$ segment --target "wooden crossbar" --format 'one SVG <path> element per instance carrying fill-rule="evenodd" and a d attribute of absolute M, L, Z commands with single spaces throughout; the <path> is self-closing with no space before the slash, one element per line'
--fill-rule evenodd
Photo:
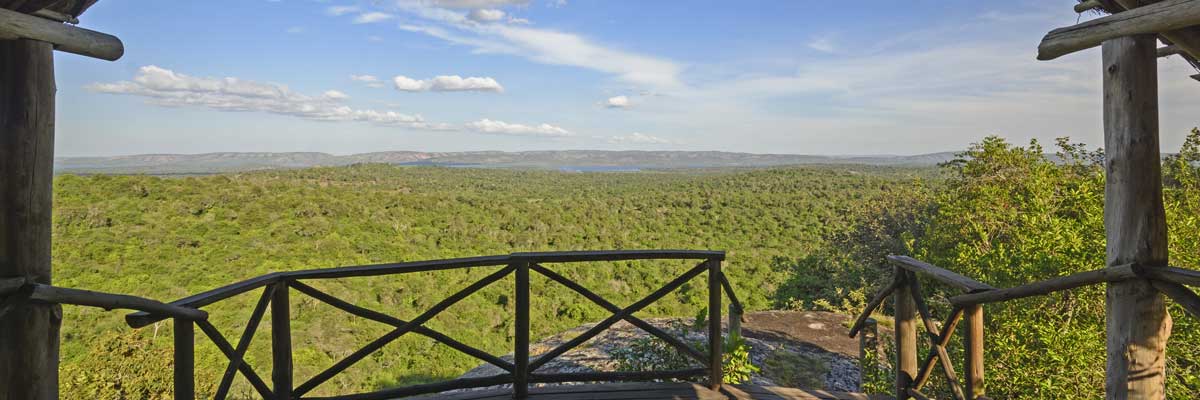
<path fill-rule="evenodd" d="M 205 320 L 200 320 L 195 322 L 224 355 L 229 359 L 241 358 L 235 355 L 236 351 L 214 325 Z M 249 364 L 244 361 L 238 364 L 237 368 L 263 398 L 268 399 L 274 398 L 272 391 L 253 369 Z"/>
<path fill-rule="evenodd" d="M 253 310 L 252 314 L 234 351 L 234 357 L 230 357 L 230 362 L 223 375 L 214 398 L 220 400 L 225 399 L 231 386 L 233 378 L 236 373 L 238 368 L 244 361 L 245 354 L 255 334 L 269 303 L 275 287 L 273 286 L 267 286 L 263 291 L 258 302 Z"/>
<path fill-rule="evenodd" d="M 306 284 L 293 280 L 289 285 L 301 292 L 319 301 L 357 316 L 396 327 L 400 327 L 409 322 L 404 320 L 346 302 Z M 510 372 L 514 370 L 513 364 L 483 351 L 460 342 L 440 332 L 424 326 L 414 327 L 413 332 L 425 336 L 471 356 Z"/>
<path fill-rule="evenodd" d="M 487 276 L 436 304 L 424 313 L 363 347 L 297 387 L 293 392 L 296 397 L 302 396 L 316 387 L 357 362 L 408 332 L 430 320 L 441 312 L 460 301 L 466 297 L 504 277 L 514 270 L 511 265 Z"/>
<path fill-rule="evenodd" d="M 625 308 L 589 329 L 582 334 L 555 348 L 530 362 L 529 371 L 535 371 L 553 359 L 590 339 L 625 317 L 638 311 L 671 292 L 709 268 L 706 260 L 641 300 Z"/>
<path fill-rule="evenodd" d="M 577 292 L 610 312 L 616 314 L 621 312 L 621 308 L 575 282 L 555 272 L 537 264 L 533 264 L 529 268 Z M 685 354 L 702 363 L 707 362 L 706 356 L 668 333 L 633 315 L 626 315 L 624 319 L 630 323 L 668 343 Z"/>

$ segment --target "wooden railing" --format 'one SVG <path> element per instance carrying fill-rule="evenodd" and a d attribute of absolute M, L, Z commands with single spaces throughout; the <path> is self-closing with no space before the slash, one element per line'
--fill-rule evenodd
<path fill-rule="evenodd" d="M 984 376 L 984 343 L 983 304 L 999 302 L 1053 293 L 1089 285 L 1139 279 L 1147 280 L 1153 287 L 1181 305 L 1191 315 L 1200 318 L 1200 296 L 1184 285 L 1200 286 L 1200 271 L 1171 267 L 1146 268 L 1135 264 L 1127 264 L 1054 278 L 1011 288 L 999 289 L 951 271 L 906 256 L 887 256 L 893 266 L 893 280 L 872 298 L 849 330 L 853 338 L 872 322 L 871 315 L 889 297 L 894 297 L 896 398 L 902 400 L 911 398 L 922 399 L 931 398 L 921 391 L 929 381 L 936 363 L 940 365 L 954 397 L 958 399 L 985 399 Z M 924 298 L 918 274 L 963 292 L 949 298 L 951 310 L 939 329 Z M 966 323 L 964 378 L 960 382 L 946 348 L 960 320 Z M 929 352 L 922 362 L 918 363 L 917 344 L 918 316 L 930 343 Z"/>
<path fill-rule="evenodd" d="M 144 308 L 125 317 L 129 325 L 137 329 L 168 318 L 174 319 L 175 365 L 175 399 L 194 399 L 194 327 L 198 327 L 230 361 L 217 388 L 215 399 L 226 398 L 235 374 L 242 374 L 263 399 L 385 399 L 451 390 L 511 384 L 515 398 L 525 397 L 530 384 L 545 383 L 706 378 L 711 387 L 719 387 L 723 379 L 721 317 L 722 291 L 730 298 L 730 328 L 735 329 L 743 310 L 721 269 L 724 251 L 639 250 L 530 253 L 272 273 L 205 292 L 154 308 Z M 360 393 L 323 397 L 308 396 L 314 389 L 377 350 L 409 332 L 422 335 L 506 371 L 500 375 L 478 378 L 466 378 Z M 407 321 L 349 303 L 304 283 L 311 280 L 388 275 L 489 266 L 502 268 L 433 305 L 430 309 Z M 293 381 L 291 329 L 289 318 L 289 296 L 292 289 L 319 301 L 360 317 L 391 325 L 392 330 L 296 386 Z M 560 373 L 538 373 L 539 368 L 623 320 L 638 327 L 701 363 L 703 368 L 666 371 Z M 441 312 L 470 295 L 510 275 L 514 276 L 515 330 L 512 362 L 467 345 L 424 325 Z M 641 300 L 622 308 L 549 268 L 547 264 L 656 259 L 701 260 L 698 264 Z M 530 356 L 530 270 L 569 288 L 613 314 L 581 334 L 535 358 Z M 707 351 L 703 352 L 633 315 L 705 272 L 707 276 L 709 322 Z M 237 344 L 230 343 L 206 318 L 198 318 L 199 308 L 261 287 L 259 299 Z M 270 386 L 245 359 L 246 351 L 268 307 L 271 311 L 272 361 Z"/>

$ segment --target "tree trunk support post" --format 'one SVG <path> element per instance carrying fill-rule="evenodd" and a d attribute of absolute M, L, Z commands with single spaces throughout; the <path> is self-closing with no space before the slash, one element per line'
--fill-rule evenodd
<path fill-rule="evenodd" d="M 709 387 L 714 390 L 719 390 L 723 382 L 722 353 L 721 311 L 722 307 L 721 264 L 720 260 L 711 259 L 707 261 L 708 265 L 709 312 L 708 325 L 709 371 Z"/>
<path fill-rule="evenodd" d="M 174 352 L 174 400 L 194 400 L 195 396 L 194 377 L 194 326 L 191 320 L 177 318 L 173 319 Z"/>
<path fill-rule="evenodd" d="M 51 218 L 56 84 L 53 61 L 53 46 L 49 43 L 24 39 L 0 40 L 0 278 L 22 277 L 39 284 L 51 285 Z M 0 386 L 0 399 L 57 399 L 60 328 L 62 315 L 60 305 L 23 302 L 0 317 Z"/>
<path fill-rule="evenodd" d="M 515 367 L 513 373 L 513 397 L 518 400 L 528 397 L 530 351 L 530 298 L 529 261 L 525 259 L 514 261 L 515 293 L 514 361 Z"/>
<path fill-rule="evenodd" d="M 973 400 L 985 396 L 984 351 L 984 326 L 982 305 L 977 304 L 965 307 L 963 317 L 966 321 L 967 333 L 964 339 L 964 345 L 966 352 L 965 370 L 966 388 L 966 395 L 968 399 Z"/>
<path fill-rule="evenodd" d="M 271 308 L 272 364 L 272 375 L 273 389 L 277 400 L 291 400 L 293 387 L 293 366 L 290 321 L 290 312 L 289 289 L 287 282 L 282 280 L 274 284 L 275 286 L 270 303 Z"/>
<path fill-rule="evenodd" d="M 1158 268 L 1166 265 L 1168 259 L 1166 222 L 1162 194 L 1159 137 L 1156 41 L 1155 35 L 1145 34 L 1108 40 L 1102 44 L 1103 72 L 1103 117 L 1105 136 L 1105 224 L 1108 267 L 1134 262 L 1140 268 Z M 1106 334 L 1107 340 L 1106 399 L 1165 399 L 1165 374 L 1166 344 L 1171 332 L 1172 320 L 1167 312 L 1163 296 L 1143 278 L 1108 284 L 1106 292 Z"/>
<path fill-rule="evenodd" d="M 896 279 L 904 280 L 894 293 L 895 332 L 896 366 L 896 400 L 905 400 L 911 398 L 908 391 L 918 373 L 917 332 L 916 308 L 913 297 L 911 283 L 907 281 L 906 271 L 898 266 L 893 268 Z"/>

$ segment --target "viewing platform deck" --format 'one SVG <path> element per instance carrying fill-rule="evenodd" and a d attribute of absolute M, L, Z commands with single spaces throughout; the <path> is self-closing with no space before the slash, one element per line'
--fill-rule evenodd
<path fill-rule="evenodd" d="M 886 395 L 867 395 L 859 393 L 834 392 L 780 387 L 749 385 L 724 385 L 720 391 L 714 391 L 702 385 L 691 383 L 607 383 L 601 384 L 566 385 L 560 386 L 534 387 L 529 389 L 528 399 L 547 400 L 619 400 L 642 399 L 695 400 L 830 400 L 881 400 L 894 398 Z M 512 399 L 512 389 L 506 388 L 490 390 L 477 390 L 451 394 L 447 393 L 418 397 L 422 400 L 491 400 Z"/>

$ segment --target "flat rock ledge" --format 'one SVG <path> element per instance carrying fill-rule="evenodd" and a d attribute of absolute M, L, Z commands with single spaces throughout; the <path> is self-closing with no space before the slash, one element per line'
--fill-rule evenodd
<path fill-rule="evenodd" d="M 763 371 L 752 375 L 751 383 L 764 386 L 781 386 L 847 392 L 858 392 L 860 384 L 860 371 L 857 358 L 848 350 L 855 341 L 846 336 L 843 316 L 828 313 L 795 311 L 769 311 L 747 314 L 743 328 L 743 335 L 750 348 L 751 361 Z M 590 340 L 541 367 L 538 373 L 566 373 L 619 371 L 619 362 L 614 356 L 616 350 L 626 348 L 635 340 L 653 336 L 622 320 Z M 532 344 L 530 354 L 534 358 L 581 334 L 597 324 L 588 323 Z M 691 320 L 682 318 L 654 318 L 645 321 L 668 332 L 678 333 L 677 327 Z M 463 378 L 484 377 L 503 374 L 504 370 L 489 364 L 484 364 L 463 374 Z M 684 342 L 705 342 L 708 336 L 703 332 L 687 331 Z M 512 385 L 502 385 L 471 390 L 505 388 Z M 785 325 L 799 328 L 782 330 L 776 325 Z M 755 329 L 755 321 L 761 321 L 762 329 Z M 511 362 L 512 354 L 500 357 Z M 539 386 L 575 384 L 535 384 Z M 698 363 L 694 367 L 704 367 Z"/>

